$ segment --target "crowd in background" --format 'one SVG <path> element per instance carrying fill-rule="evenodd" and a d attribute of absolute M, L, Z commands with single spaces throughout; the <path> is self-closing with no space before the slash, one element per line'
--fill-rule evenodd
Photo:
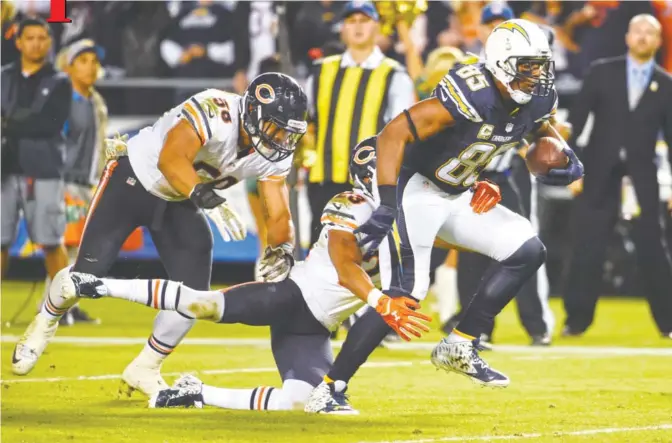
<path fill-rule="evenodd" d="M 97 64 L 96 79 L 157 78 L 231 80 L 231 90 L 240 94 L 255 75 L 268 69 L 289 71 L 303 82 L 314 73 L 314 62 L 326 56 L 343 52 L 346 48 L 342 40 L 342 15 L 347 3 L 329 0 L 297 2 L 199 0 L 195 1 L 168 0 L 151 2 L 89 1 L 68 2 L 68 16 L 73 23 L 51 25 L 52 45 L 49 52 L 58 67 L 72 75 L 62 57 L 82 41 L 95 42 Z M 668 72 L 672 71 L 672 2 L 663 0 L 645 1 L 508 1 L 514 15 L 537 23 L 552 31 L 557 88 L 560 95 L 560 108 L 571 108 L 588 67 L 597 59 L 624 55 L 627 50 L 624 36 L 631 18 L 639 14 L 653 14 L 662 25 L 663 44 L 656 59 Z M 466 56 L 480 54 L 484 39 L 483 10 L 491 1 L 450 1 L 406 2 L 408 15 L 404 17 L 382 14 L 391 2 L 379 2 L 381 14 L 381 32 L 375 40 L 383 54 L 403 65 L 416 86 L 416 96 L 421 99 L 427 96 L 438 80 L 427 73 L 441 71 L 442 63 L 452 63 Z M 96 97 L 96 126 L 109 115 L 159 115 L 192 93 L 194 89 L 184 88 L 120 90 L 103 85 Z M 19 23 L 28 17 L 48 17 L 50 1 L 20 0 L 2 0 L 2 66 L 18 61 L 20 56 L 15 43 Z M 549 275 L 552 287 L 560 278 L 563 256 L 567 256 L 567 215 L 554 216 L 568 212 L 566 203 L 560 203 L 541 212 L 541 234 L 549 248 Z M 612 245 L 604 278 L 609 291 L 622 291 L 628 275 L 628 240 L 626 235 L 618 237 Z M 283 28 L 286 32 L 286 48 L 278 39 Z M 251 207 L 259 210 L 251 187 Z M 102 137 L 90 136 L 97 140 L 91 144 L 100 147 Z M 300 157 L 298 167 L 311 163 Z M 280 61 L 289 52 L 289 65 Z"/>
<path fill-rule="evenodd" d="M 74 23 L 66 25 L 53 25 L 55 54 L 62 47 L 82 38 L 91 38 L 104 48 L 106 75 L 111 77 L 236 78 L 236 88 L 242 88 L 246 79 L 256 75 L 260 61 L 276 52 L 278 17 L 273 2 L 265 1 L 250 2 L 211 0 L 189 1 L 169 0 L 152 2 L 89 1 L 70 2 L 68 15 Z M 624 36 L 629 19 L 638 13 L 653 13 L 662 24 L 666 37 L 672 33 L 672 7 L 668 0 L 631 2 L 607 1 L 517 1 L 509 2 L 516 16 L 552 26 L 557 36 L 553 49 L 556 67 L 563 82 L 581 78 L 592 61 L 599 58 L 620 55 L 625 52 Z M 481 9 L 488 1 L 449 1 L 428 1 L 424 12 L 419 13 L 410 29 L 412 45 L 425 57 L 436 47 L 447 46 L 478 54 L 482 45 L 478 35 Z M 345 2 L 324 0 L 309 2 L 286 2 L 286 18 L 292 59 L 299 77 L 306 77 L 312 61 L 320 56 L 325 45 L 339 44 L 339 17 Z M 17 21 L 32 14 L 48 16 L 49 1 L 21 0 L 3 1 L 3 34 L 2 65 L 18 58 L 13 39 Z M 378 45 L 386 55 L 405 64 L 406 50 L 396 27 L 392 26 L 379 36 Z M 663 47 L 659 55 L 660 63 L 668 70 L 672 69 L 672 48 Z M 8 11 L 13 3 L 15 16 Z"/>

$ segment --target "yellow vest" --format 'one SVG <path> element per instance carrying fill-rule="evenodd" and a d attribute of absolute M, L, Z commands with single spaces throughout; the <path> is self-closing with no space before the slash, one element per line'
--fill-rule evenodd
<path fill-rule="evenodd" d="M 376 69 L 365 69 L 358 67 L 340 67 L 342 55 L 335 55 L 324 59 L 319 66 L 319 71 L 314 77 L 314 92 L 316 112 L 316 161 L 310 170 L 309 181 L 313 183 L 330 182 L 345 183 L 349 180 L 348 169 L 351 150 L 362 140 L 378 133 L 384 125 L 383 116 L 387 101 L 387 95 L 394 70 L 400 66 L 396 61 L 386 58 Z"/>

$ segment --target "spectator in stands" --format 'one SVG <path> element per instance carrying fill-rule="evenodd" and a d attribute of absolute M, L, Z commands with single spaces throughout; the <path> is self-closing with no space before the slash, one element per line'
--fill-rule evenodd
<path fill-rule="evenodd" d="M 16 14 L 16 10 L 12 1 L 2 0 L 1 4 L 2 24 L 1 31 L 3 36 L 2 45 L 0 52 L 1 58 L 1 63 L 3 66 L 9 63 L 16 62 L 19 58 L 19 53 L 16 47 L 15 36 L 19 24 L 15 21 Z"/>
<path fill-rule="evenodd" d="M 104 99 L 94 88 L 94 84 L 102 74 L 100 62 L 103 58 L 105 52 L 90 39 L 76 41 L 61 52 L 57 62 L 59 68 L 67 73 L 71 80 L 73 89 L 71 110 L 64 128 L 66 139 L 66 155 L 64 176 L 66 189 L 66 218 L 67 224 L 65 240 L 70 262 L 74 263 L 84 226 L 86 214 L 93 195 L 93 188 L 101 174 L 104 161 L 104 143 L 107 121 L 107 109 Z M 70 325 L 76 322 L 96 322 L 75 304 L 61 319 L 61 325 Z"/>
<path fill-rule="evenodd" d="M 438 47 L 454 47 L 459 48 L 462 44 L 463 39 L 461 33 L 460 22 L 451 4 L 451 1 L 430 1 L 425 15 L 427 19 L 427 43 L 424 49 L 425 56 Z"/>
<path fill-rule="evenodd" d="M 563 25 L 564 30 L 569 38 L 576 42 L 578 53 L 569 55 L 569 69 L 577 78 L 582 78 L 592 62 L 600 58 L 613 57 L 619 56 L 627 51 L 623 36 L 627 33 L 629 20 L 637 14 L 652 14 L 652 9 L 650 1 L 587 1 L 582 7 L 580 2 L 568 2 L 564 7 L 580 7 L 580 9 L 571 13 Z"/>
<path fill-rule="evenodd" d="M 234 91 L 242 94 L 247 84 L 246 71 L 250 61 L 249 2 L 214 2 L 210 0 L 199 0 L 196 4 L 176 17 L 173 23 L 167 31 L 165 38 L 161 43 L 160 48 L 162 58 L 171 69 L 172 76 L 179 78 L 234 78 Z M 180 91 L 181 98 L 191 95 L 194 90 Z"/>
<path fill-rule="evenodd" d="M 62 239 L 65 227 L 64 194 L 63 178 L 65 141 L 62 132 L 63 127 L 70 110 L 72 87 L 66 76 L 57 72 L 47 58 L 51 45 L 51 37 L 47 23 L 40 19 L 24 19 L 19 25 L 17 32 L 17 47 L 21 55 L 20 60 L 3 68 L 1 81 L 2 95 L 2 160 L 1 203 L 2 271 L 4 277 L 8 263 L 8 250 L 15 238 L 21 210 L 26 221 L 29 235 L 33 243 L 41 246 L 45 255 L 45 264 L 48 276 L 52 277 L 69 263 Z"/>
<path fill-rule="evenodd" d="M 290 32 L 290 37 L 292 44 L 292 56 L 294 64 L 302 64 L 309 67 L 313 59 L 311 52 L 319 51 L 329 41 L 339 41 L 340 19 L 345 2 L 326 0 L 304 2 L 296 17 L 295 21 Z"/>
<path fill-rule="evenodd" d="M 592 111 L 594 120 L 589 142 L 581 154 L 586 170 L 582 192 L 577 199 L 572 254 L 564 297 L 566 316 L 564 335 L 575 336 L 583 334 L 592 323 L 602 279 L 605 251 L 617 220 L 621 203 L 623 177 L 627 175 L 633 183 L 639 207 L 639 214 L 633 214 L 633 232 L 638 268 L 656 325 L 665 338 L 672 338 L 672 265 L 662 232 L 655 149 L 661 129 L 669 146 L 672 142 L 672 78 L 655 64 L 654 57 L 661 43 L 661 25 L 652 15 L 642 14 L 632 18 L 626 38 L 629 53 L 625 56 L 597 61 L 591 67 L 584 81 L 580 95 L 570 112 L 569 119 L 578 135 L 582 133 L 588 116 Z"/>
<path fill-rule="evenodd" d="M 278 33 L 278 17 L 275 11 L 273 2 L 267 1 L 252 1 L 250 4 L 249 27 L 250 35 L 250 61 L 248 69 L 248 78 L 251 79 L 264 72 L 260 66 L 265 60 L 269 60 L 274 58 L 276 51 L 276 37 Z"/>

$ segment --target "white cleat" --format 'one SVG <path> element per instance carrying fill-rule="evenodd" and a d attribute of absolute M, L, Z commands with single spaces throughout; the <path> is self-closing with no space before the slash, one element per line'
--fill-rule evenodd
<path fill-rule="evenodd" d="M 324 381 L 314 388 L 311 392 L 303 410 L 307 413 L 339 415 L 358 415 L 359 411 L 355 410 L 349 403 L 348 396 L 344 393 L 348 390 L 345 382 L 339 380 L 328 383 Z"/>
<path fill-rule="evenodd" d="M 122 376 L 122 380 L 118 395 L 130 397 L 134 391 L 138 390 L 150 398 L 160 391 L 169 389 L 169 387 L 162 377 L 160 371 L 161 367 L 161 363 L 152 363 L 144 361 L 141 354 L 124 369 Z"/>
<path fill-rule="evenodd" d="M 12 372 L 16 375 L 27 375 L 34 367 L 47 346 L 48 342 L 55 334 L 59 324 L 58 319 L 50 320 L 39 314 L 37 314 L 15 347 L 12 357 Z"/>

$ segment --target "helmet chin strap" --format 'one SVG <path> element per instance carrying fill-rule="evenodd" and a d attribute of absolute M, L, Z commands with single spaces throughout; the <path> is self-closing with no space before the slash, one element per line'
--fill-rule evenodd
<path fill-rule="evenodd" d="M 520 90 L 516 90 L 512 89 L 509 83 L 507 83 L 506 88 L 510 95 L 513 100 L 517 103 L 522 105 L 527 103 L 531 100 L 532 96 Z"/>

